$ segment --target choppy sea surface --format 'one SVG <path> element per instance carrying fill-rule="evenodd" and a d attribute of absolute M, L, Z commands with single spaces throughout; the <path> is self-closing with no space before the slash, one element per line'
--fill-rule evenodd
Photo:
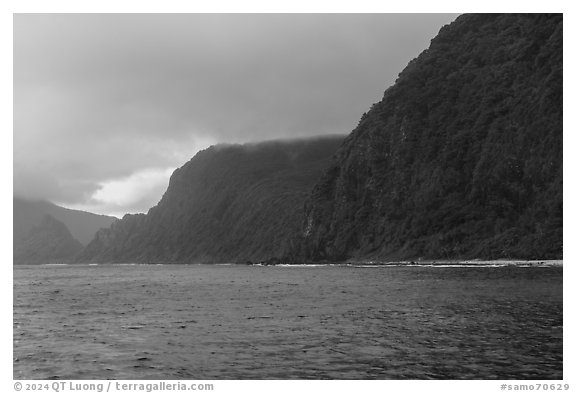
<path fill-rule="evenodd" d="M 13 326 L 14 352 L 13 375 L 15 379 L 561 379 L 563 362 L 562 267 L 354 267 L 348 266 L 282 267 L 185 265 L 147 265 L 55 266 L 14 266 L 14 291 Z"/>

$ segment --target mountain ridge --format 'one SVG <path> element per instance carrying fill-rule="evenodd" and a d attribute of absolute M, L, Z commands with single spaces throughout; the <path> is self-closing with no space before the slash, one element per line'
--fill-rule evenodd
<path fill-rule="evenodd" d="M 30 229 L 39 223 L 46 214 L 50 215 L 67 226 L 73 236 L 84 245 L 91 241 L 94 235 L 98 229 L 109 226 L 112 222 L 116 221 L 117 217 L 108 216 L 79 210 L 69 209 L 55 204 L 45 200 L 32 200 L 15 196 L 13 198 L 13 233 L 15 238 L 25 236 Z"/>
<path fill-rule="evenodd" d="M 100 230 L 78 258 L 79 262 L 110 263 L 116 261 L 146 263 L 245 263 L 280 258 L 290 247 L 291 234 L 296 231 L 304 200 L 328 163 L 344 136 L 327 136 L 296 140 L 268 141 L 243 145 L 215 145 L 199 152 L 187 163 L 173 172 L 167 190 L 157 205 L 146 214 L 127 215 L 108 229 Z"/>
<path fill-rule="evenodd" d="M 64 263 L 72 261 L 73 257 L 81 251 L 83 247 L 79 241 L 73 238 L 65 224 L 48 214 L 46 214 L 38 224 L 31 228 L 29 232 L 15 245 L 13 259 L 15 264 L 34 264 L 57 263 Z"/>
<path fill-rule="evenodd" d="M 349 136 L 309 140 L 218 145 L 201 151 L 171 175 L 169 186 L 159 203 L 146 214 L 128 215 L 99 231 L 78 257 L 77 262 L 121 263 L 271 263 L 342 262 L 358 260 L 563 259 L 562 104 L 562 14 L 465 14 L 441 29 L 430 45 L 400 73 L 394 85 L 385 90 L 382 100 L 372 105 Z"/>
<path fill-rule="evenodd" d="M 562 259 L 562 15 L 529 14 L 479 15 L 462 15 L 452 23 L 442 28 L 429 47 L 401 72 L 395 84 L 386 90 L 383 99 L 363 115 L 357 127 L 342 144 L 333 163 L 314 190 L 306 204 L 304 220 L 294 242 L 299 245 L 288 257 L 292 261 L 341 261 L 359 259 L 393 260 L 404 259 L 514 258 L 527 259 Z"/>

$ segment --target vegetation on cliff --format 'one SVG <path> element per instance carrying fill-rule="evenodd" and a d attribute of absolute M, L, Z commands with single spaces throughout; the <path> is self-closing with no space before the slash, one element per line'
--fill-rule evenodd
<path fill-rule="evenodd" d="M 562 258 L 562 172 L 562 33 L 563 15 L 473 14 L 462 16 L 442 29 L 427 49 L 404 69 L 394 85 L 385 92 L 382 101 L 373 105 L 338 151 L 336 159 L 317 186 L 306 206 L 295 248 L 290 255 L 292 261 L 313 260 L 343 261 L 348 259 L 473 258 L 507 258 L 548 259 Z"/>
<path fill-rule="evenodd" d="M 481 15 L 464 15 L 442 29 L 431 45 L 401 72 L 395 84 L 385 91 L 383 99 L 363 115 L 356 129 L 343 141 L 338 137 L 308 141 L 272 142 L 245 146 L 233 145 L 212 147 L 200 153 L 172 175 L 169 187 L 159 204 L 146 214 L 128 215 L 108 229 L 100 230 L 78 260 L 85 262 L 202 262 L 319 261 L 482 258 L 561 259 L 563 253 L 562 110 L 562 15 L 527 14 Z"/>
<path fill-rule="evenodd" d="M 93 241 L 87 246 L 78 260 L 82 262 L 199 263 L 228 263 L 268 261 L 281 257 L 296 245 L 290 243 L 301 222 L 304 203 L 314 185 L 328 166 L 330 159 L 343 139 L 340 135 L 313 139 L 269 142 L 247 145 L 216 145 L 200 152 L 187 163 L 172 174 L 168 188 L 160 202 L 146 214 L 127 215 L 109 228 L 99 231 Z"/>

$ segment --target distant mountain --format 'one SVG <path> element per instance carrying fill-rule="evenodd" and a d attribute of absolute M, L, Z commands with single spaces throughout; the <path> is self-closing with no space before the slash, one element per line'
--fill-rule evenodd
<path fill-rule="evenodd" d="M 45 201 L 31 201 L 15 197 L 13 199 L 13 231 L 15 244 L 21 239 L 26 236 L 31 229 L 39 224 L 47 214 L 66 225 L 74 238 L 84 245 L 89 243 L 99 229 L 108 227 L 118 218 L 103 215 L 99 215 L 82 211 L 67 209 Z"/>
<path fill-rule="evenodd" d="M 385 91 L 383 99 L 362 117 L 357 127 L 338 150 L 335 160 L 319 182 L 306 206 L 295 248 L 290 256 L 293 261 L 342 261 L 350 259 L 475 258 L 493 258 L 561 259 L 563 254 L 563 142 L 563 16 L 537 14 L 471 15 L 462 16 L 442 29 L 427 49 L 404 69 L 394 85 Z"/>
<path fill-rule="evenodd" d="M 113 224 L 111 228 L 100 230 L 93 241 L 84 249 L 78 262 L 126 262 L 213 263 L 256 262 L 280 257 L 294 246 L 289 241 L 298 230 L 304 202 L 312 188 L 329 164 L 330 159 L 344 138 L 339 136 L 303 140 L 267 142 L 247 145 L 217 145 L 200 152 L 187 163 L 172 174 L 168 188 L 160 202 L 146 214 L 128 215 Z"/>
<path fill-rule="evenodd" d="M 14 248 L 14 264 L 32 264 L 59 263 L 70 262 L 72 258 L 83 248 L 79 241 L 73 238 L 68 229 L 63 223 L 57 220 L 50 215 L 45 215 L 38 225 L 34 226 L 21 240 Z"/>

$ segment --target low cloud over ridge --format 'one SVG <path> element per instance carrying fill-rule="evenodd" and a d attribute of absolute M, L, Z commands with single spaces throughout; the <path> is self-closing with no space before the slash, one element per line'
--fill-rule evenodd
<path fill-rule="evenodd" d="M 138 202 L 118 196 L 117 202 L 99 200 L 96 196 L 112 183 L 125 181 L 126 188 L 138 173 L 165 173 L 187 161 L 199 150 L 215 143 L 232 143 L 350 132 L 363 112 L 379 99 L 407 63 L 425 48 L 441 26 L 453 20 L 456 15 L 316 14 L 285 15 L 127 14 L 17 14 L 14 18 L 14 191 L 16 195 L 75 206 L 85 206 L 101 213 L 145 211 L 159 199 L 162 191 L 154 188 Z M 134 194 L 135 188 L 124 192 Z"/>

